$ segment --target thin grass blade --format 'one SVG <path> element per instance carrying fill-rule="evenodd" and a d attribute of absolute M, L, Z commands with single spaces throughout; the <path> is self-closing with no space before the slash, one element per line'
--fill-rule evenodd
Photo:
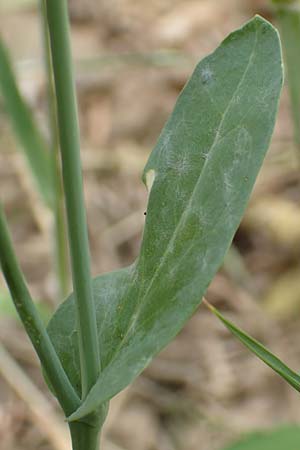
<path fill-rule="evenodd" d="M 290 95 L 291 108 L 294 122 L 294 128 L 295 144 L 300 152 L 300 70 L 300 4 L 299 0 L 291 0 L 287 1 L 281 0 L 280 2 L 272 0 L 276 5 L 277 18 L 279 25 L 287 71 L 288 86 Z"/>
<path fill-rule="evenodd" d="M 255 339 L 239 328 L 227 319 L 213 306 L 205 300 L 204 301 L 205 305 L 209 308 L 212 313 L 221 320 L 221 321 L 233 335 L 237 337 L 239 341 L 243 344 L 253 353 L 289 383 L 292 387 L 298 391 L 300 391 L 300 376 L 295 372 L 291 369 L 276 356 L 263 345 Z"/>
<path fill-rule="evenodd" d="M 4 101 L 5 108 L 10 118 L 13 128 L 32 174 L 38 190 L 45 204 L 50 207 L 53 205 L 53 192 L 52 173 L 51 154 L 48 150 L 47 145 L 34 119 L 32 112 L 24 100 L 19 90 L 8 52 L 0 36 L 0 92 Z"/>

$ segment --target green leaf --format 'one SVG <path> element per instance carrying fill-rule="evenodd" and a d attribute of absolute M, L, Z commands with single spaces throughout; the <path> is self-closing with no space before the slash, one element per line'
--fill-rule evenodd
<path fill-rule="evenodd" d="M 47 206 L 53 205 L 53 199 L 54 191 L 52 179 L 52 164 L 51 155 L 42 135 L 36 124 L 35 120 L 31 111 L 24 100 L 18 88 L 16 80 L 8 54 L 0 35 L 0 92 L 3 98 L 5 107 L 13 126 L 14 131 L 18 139 L 27 161 L 37 187 L 42 198 Z"/>
<path fill-rule="evenodd" d="M 257 356 L 270 367 L 276 372 L 284 379 L 294 388 L 298 391 L 300 391 L 300 377 L 297 373 L 292 370 L 287 366 L 278 358 L 265 347 L 260 343 L 242 330 L 236 326 L 222 315 L 217 309 L 205 301 L 205 302 L 208 307 L 223 323 L 234 336 Z"/>
<path fill-rule="evenodd" d="M 172 113 L 145 168 L 144 179 L 150 190 L 144 234 L 139 257 L 133 265 L 125 269 L 98 277 L 93 283 L 102 367 L 102 371 L 97 382 L 71 420 L 85 416 L 127 386 L 147 365 L 151 360 L 179 331 L 198 306 L 208 285 L 220 266 L 240 221 L 271 138 L 282 82 L 281 50 L 277 33 L 271 25 L 260 17 L 256 17 L 242 28 L 228 36 L 215 52 L 200 62 L 180 96 Z M 74 301 L 72 295 L 58 310 L 51 321 L 48 329 L 53 343 L 72 382 L 79 392 L 80 386 Z"/>
<path fill-rule="evenodd" d="M 287 425 L 276 429 L 268 431 L 260 432 L 255 432 L 248 435 L 243 438 L 238 442 L 225 448 L 224 450 L 285 450 L 283 449 L 291 450 L 295 450 L 300 448 L 300 427 L 296 425 Z"/>

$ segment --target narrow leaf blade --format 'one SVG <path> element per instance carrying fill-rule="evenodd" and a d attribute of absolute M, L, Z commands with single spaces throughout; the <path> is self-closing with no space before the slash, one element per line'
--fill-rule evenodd
<path fill-rule="evenodd" d="M 258 341 L 236 326 L 222 315 L 217 309 L 206 301 L 204 302 L 210 310 L 218 317 L 232 334 L 237 337 L 240 342 L 242 343 L 261 360 L 270 367 L 284 379 L 294 388 L 298 391 L 300 391 L 300 376 L 285 364 L 277 357 L 259 342 Z"/>
<path fill-rule="evenodd" d="M 144 179 L 150 192 L 147 210 L 146 222 L 140 254 L 136 262 L 128 268 L 94 279 L 94 296 L 96 304 L 102 371 L 97 382 L 78 411 L 72 416 L 72 420 L 85 416 L 123 389 L 144 369 L 151 360 L 179 331 L 198 306 L 209 283 L 220 266 L 241 219 L 272 134 L 282 82 L 281 51 L 277 33 L 273 27 L 263 19 L 257 17 L 229 36 L 215 52 L 200 62 L 180 96 L 172 113 L 145 168 Z M 72 296 L 56 313 L 49 325 L 50 336 L 71 380 L 79 390 L 78 351 L 76 344 L 76 324 Z"/>
<path fill-rule="evenodd" d="M 4 100 L 6 110 L 9 115 L 14 130 L 33 176 L 36 185 L 42 198 L 47 206 L 51 206 L 53 202 L 52 167 L 51 160 L 51 155 L 49 151 L 42 135 L 36 124 L 35 120 L 31 111 L 24 100 L 19 90 L 8 53 L 0 36 L 0 92 Z"/>
<path fill-rule="evenodd" d="M 294 0 L 286 2 L 281 0 L 277 5 L 277 17 L 279 24 L 284 51 L 287 70 L 288 82 L 288 86 L 290 94 L 291 106 L 294 123 L 295 142 L 298 147 L 299 152 L 300 150 L 300 79 L 299 75 L 300 71 L 300 6 L 299 2 Z"/>

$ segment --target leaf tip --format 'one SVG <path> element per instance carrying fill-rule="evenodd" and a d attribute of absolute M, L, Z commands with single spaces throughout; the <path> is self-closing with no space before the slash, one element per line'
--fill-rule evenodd
<path fill-rule="evenodd" d="M 207 301 L 205 297 L 203 297 L 202 301 L 203 303 L 209 310 L 215 314 L 216 314 L 216 309 Z"/>
<path fill-rule="evenodd" d="M 262 32 L 265 33 L 268 31 L 274 36 L 275 40 L 277 39 L 277 43 L 280 62 L 281 74 L 281 86 L 283 85 L 284 77 L 284 69 L 282 52 L 282 48 L 280 36 L 278 29 L 269 21 L 267 20 L 263 17 L 258 14 L 256 14 L 252 20 L 255 24 L 257 28 L 262 26 Z"/>
<path fill-rule="evenodd" d="M 271 29 L 275 29 L 275 27 L 266 19 L 260 15 L 259 14 L 255 14 L 252 20 L 254 20 L 252 21 L 258 25 L 262 25 L 270 27 Z"/>
<path fill-rule="evenodd" d="M 278 40 L 280 40 L 279 33 L 276 27 L 269 21 L 260 15 L 258 14 L 256 14 L 248 23 L 248 24 L 252 23 L 253 24 L 258 28 L 258 27 L 262 27 L 263 28 L 263 32 L 269 31 L 273 33 L 277 36 Z"/>

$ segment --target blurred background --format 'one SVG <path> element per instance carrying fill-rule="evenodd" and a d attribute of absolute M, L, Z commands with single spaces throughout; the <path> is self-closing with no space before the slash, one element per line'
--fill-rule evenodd
<path fill-rule="evenodd" d="M 110 0 L 69 0 L 82 140 L 82 156 L 94 275 L 130 264 L 138 253 L 147 198 L 140 176 L 146 160 L 180 92 L 197 61 L 215 48 L 225 36 L 256 13 L 276 22 L 268 0 Z M 103 437 L 105 450 L 219 450 L 247 431 L 273 427 L 298 420 L 300 400 L 293 390 L 238 343 L 202 305 L 177 338 L 161 353 L 132 385 L 113 400 Z M 207 297 L 238 324 L 264 343 L 296 371 L 300 366 L 300 265 L 299 254 L 300 232 L 300 191 L 298 154 L 293 142 L 293 129 L 288 95 L 285 87 L 272 144 L 244 218 L 222 269 L 211 284 Z M 4 283 L 0 277 L 0 450 L 68 450 L 68 435 L 55 401 L 47 390 L 32 348 L 15 314 Z M 58 304 L 57 286 L 53 268 L 52 217 L 38 194 L 0 92 L 0 196 L 6 210 L 16 249 L 32 293 L 45 317 L 49 317 Z M 47 113 L 47 86 L 44 67 L 41 25 L 36 0 L 0 0 L 0 33 L 10 55 L 21 91 L 47 140 L 49 136 Z"/>

